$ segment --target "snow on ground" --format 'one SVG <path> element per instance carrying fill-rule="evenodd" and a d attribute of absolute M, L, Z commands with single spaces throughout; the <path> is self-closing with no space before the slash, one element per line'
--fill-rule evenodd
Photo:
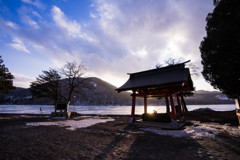
<path fill-rule="evenodd" d="M 195 139 L 210 138 L 215 138 L 215 136 L 223 132 L 230 134 L 232 136 L 240 137 L 240 131 L 237 127 L 233 127 L 225 125 L 221 125 L 216 123 L 201 123 L 196 121 L 192 121 L 193 125 L 191 126 L 186 126 L 184 130 L 165 130 L 153 128 L 142 128 L 142 130 L 147 131 L 148 131 L 161 135 L 165 135 L 175 137 L 191 138 Z"/>
<path fill-rule="evenodd" d="M 217 123 L 202 123 L 201 125 L 205 127 L 214 128 L 218 130 L 218 132 L 223 132 L 227 133 L 232 136 L 239 137 L 240 137 L 240 131 L 237 127 L 233 127 L 226 124 L 225 125 L 221 125 Z"/>
<path fill-rule="evenodd" d="M 89 118 L 80 120 L 63 120 L 59 121 L 43 122 L 36 122 L 28 123 L 25 125 L 30 126 L 48 126 L 55 125 L 61 127 L 66 127 L 66 129 L 74 131 L 75 130 L 78 128 L 83 128 L 88 127 L 94 125 L 98 123 L 104 123 L 108 121 L 114 121 L 114 119 L 110 118 L 93 117 Z"/>

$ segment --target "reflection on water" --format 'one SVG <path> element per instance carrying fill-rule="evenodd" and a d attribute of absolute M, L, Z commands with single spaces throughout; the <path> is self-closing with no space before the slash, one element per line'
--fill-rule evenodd
<path fill-rule="evenodd" d="M 75 106 L 71 106 L 70 105 L 69 110 L 71 112 L 75 111 L 82 114 L 113 114 L 126 115 L 130 115 L 131 113 L 131 106 Z M 45 114 L 49 114 L 54 111 L 54 106 L 48 105 L 0 105 L 0 113 L 33 113 L 37 114 L 41 113 L 40 110 L 40 106 L 42 109 L 42 113 Z M 200 108 L 210 108 L 216 111 L 226 111 L 235 110 L 236 106 L 233 104 L 226 104 L 222 105 L 189 105 L 187 106 L 189 110 L 189 111 Z M 148 106 L 148 110 L 147 108 L 148 113 L 152 113 L 154 109 L 155 110 L 159 113 L 165 113 L 166 111 L 166 107 L 164 106 Z M 144 107 L 142 106 L 136 106 L 135 113 L 136 114 L 142 114 L 144 111 Z"/>

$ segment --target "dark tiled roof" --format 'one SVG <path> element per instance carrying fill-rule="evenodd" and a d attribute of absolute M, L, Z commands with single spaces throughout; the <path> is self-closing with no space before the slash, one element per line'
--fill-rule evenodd
<path fill-rule="evenodd" d="M 165 67 L 149 70 L 141 72 L 134 73 L 130 74 L 130 76 L 127 82 L 122 86 L 116 89 L 118 92 L 123 91 L 137 89 L 153 87 L 160 87 L 166 85 L 177 84 L 189 81 L 190 79 L 192 86 L 192 80 L 191 80 L 189 68 L 185 68 L 185 63 L 180 63 L 182 64 L 173 65 Z M 190 87 L 193 88 L 193 86 Z"/>

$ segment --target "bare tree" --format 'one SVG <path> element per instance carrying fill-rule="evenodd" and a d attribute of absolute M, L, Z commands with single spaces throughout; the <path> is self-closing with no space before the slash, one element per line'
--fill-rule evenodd
<path fill-rule="evenodd" d="M 195 77 L 199 77 L 199 66 L 198 68 L 195 64 L 191 63 L 188 63 L 186 64 L 188 68 L 189 67 L 191 71 L 191 76 Z M 165 61 L 164 63 L 168 66 L 170 66 L 182 63 L 184 60 L 182 58 L 178 59 L 170 58 L 166 60 Z M 157 63 L 156 68 L 160 68 L 165 65 L 162 64 L 158 64 Z"/>
<path fill-rule="evenodd" d="M 181 63 L 183 61 L 182 58 L 178 59 L 170 58 L 166 60 L 165 59 L 165 63 L 169 66 L 175 65 Z"/>
<path fill-rule="evenodd" d="M 191 76 L 197 78 L 195 77 L 199 77 L 199 67 L 198 67 L 194 64 L 193 63 L 189 63 L 188 65 L 187 63 L 187 67 L 189 67 L 191 72 Z"/>
<path fill-rule="evenodd" d="M 65 91 L 67 92 L 66 95 L 66 101 L 69 102 L 70 102 L 72 94 L 76 92 L 78 87 L 84 86 L 84 83 L 85 79 L 81 77 L 86 73 L 87 70 L 85 66 L 82 62 L 78 64 L 76 61 L 72 61 L 74 62 L 68 62 L 61 68 L 60 73 L 62 74 L 63 78 L 67 78 L 63 80 L 64 86 Z"/>

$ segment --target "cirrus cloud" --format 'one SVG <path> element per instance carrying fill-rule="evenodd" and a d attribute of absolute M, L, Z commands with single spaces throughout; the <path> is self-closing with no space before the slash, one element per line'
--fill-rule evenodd
<path fill-rule="evenodd" d="M 26 52 L 26 53 L 30 53 L 30 52 L 26 47 L 22 41 L 18 39 L 14 39 L 13 41 L 14 42 L 10 44 L 12 47 L 19 51 Z"/>
<path fill-rule="evenodd" d="M 41 9 L 44 9 L 46 7 L 40 2 L 42 1 L 36 0 L 20 0 L 23 2 L 27 4 L 35 6 Z"/>
<path fill-rule="evenodd" d="M 64 30 L 66 30 L 69 36 L 74 37 L 81 37 L 81 28 L 80 23 L 79 25 L 76 21 L 72 21 L 67 18 L 61 10 L 57 6 L 53 6 L 52 9 L 52 15 L 55 23 Z"/>

